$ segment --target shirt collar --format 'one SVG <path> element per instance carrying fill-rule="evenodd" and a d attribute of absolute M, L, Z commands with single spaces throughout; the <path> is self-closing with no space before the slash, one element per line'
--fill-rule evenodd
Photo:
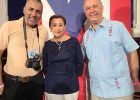
<path fill-rule="evenodd" d="M 109 21 L 107 18 L 103 18 L 102 22 L 96 27 L 102 28 L 100 27 L 105 27 Z M 92 30 L 93 29 L 91 25 L 90 25 L 89 29 Z"/>
<path fill-rule="evenodd" d="M 103 18 L 102 22 L 98 25 L 104 27 L 105 27 L 109 21 L 108 19 L 104 18 Z"/>

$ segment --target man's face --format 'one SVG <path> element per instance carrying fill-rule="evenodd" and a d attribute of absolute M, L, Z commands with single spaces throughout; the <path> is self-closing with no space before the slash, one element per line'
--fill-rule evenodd
<path fill-rule="evenodd" d="M 99 0 L 86 0 L 84 4 L 84 11 L 87 18 L 91 23 L 91 24 L 96 25 L 97 25 L 102 21 L 103 7 L 103 6 Z"/>
<path fill-rule="evenodd" d="M 39 2 L 37 2 L 33 0 L 29 0 L 29 2 L 28 0 L 25 6 L 23 11 L 25 19 L 26 25 L 30 27 L 34 27 L 38 22 L 42 14 L 42 11 L 43 7 L 41 3 Z"/>

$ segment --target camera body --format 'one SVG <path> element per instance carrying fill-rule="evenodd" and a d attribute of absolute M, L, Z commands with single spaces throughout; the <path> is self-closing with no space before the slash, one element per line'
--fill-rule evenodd
<path fill-rule="evenodd" d="M 29 58 L 27 59 L 25 64 L 27 68 L 32 68 L 36 71 L 39 71 L 41 68 L 39 57 L 39 55 L 35 55 L 33 58 Z"/>

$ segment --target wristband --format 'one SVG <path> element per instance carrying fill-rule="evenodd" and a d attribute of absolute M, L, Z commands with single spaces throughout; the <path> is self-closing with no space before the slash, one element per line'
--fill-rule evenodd
<path fill-rule="evenodd" d="M 134 81 L 133 84 L 134 86 L 138 86 L 140 83 L 139 81 Z"/>
<path fill-rule="evenodd" d="M 0 88 L 3 88 L 4 86 L 3 82 L 0 86 Z"/>

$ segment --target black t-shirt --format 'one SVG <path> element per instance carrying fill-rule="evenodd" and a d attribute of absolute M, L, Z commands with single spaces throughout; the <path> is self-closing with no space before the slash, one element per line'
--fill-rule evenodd
<path fill-rule="evenodd" d="M 78 76 L 81 75 L 82 75 L 84 63 L 83 65 L 83 58 L 80 45 L 77 39 L 73 37 L 71 37 L 71 38 L 67 40 L 62 42 L 63 43 L 57 43 L 53 41 L 50 40 L 46 42 L 43 51 L 43 67 L 45 71 L 45 91 L 49 93 L 58 94 L 66 94 L 73 93 L 79 90 Z"/>

